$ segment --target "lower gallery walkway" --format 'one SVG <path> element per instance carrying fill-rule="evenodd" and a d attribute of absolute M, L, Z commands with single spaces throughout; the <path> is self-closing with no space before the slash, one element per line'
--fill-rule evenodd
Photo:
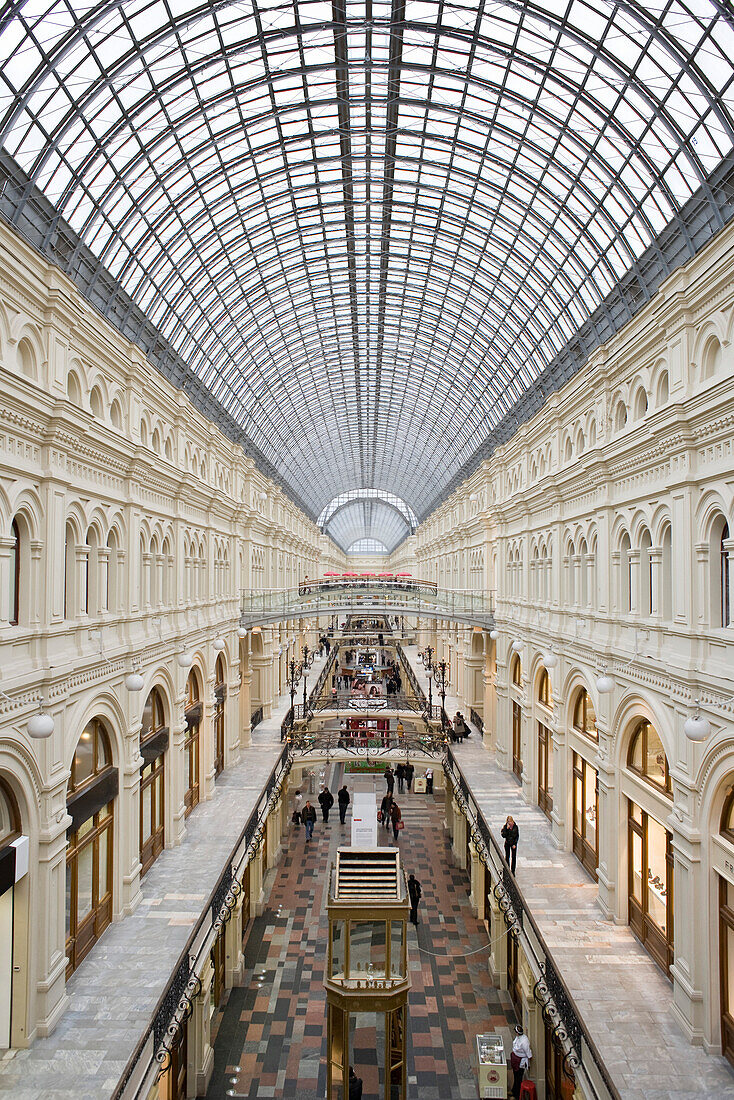
<path fill-rule="evenodd" d="M 725 1059 L 690 1044 L 672 1015 L 672 985 L 626 925 L 617 925 L 603 918 L 596 899 L 598 888 L 572 853 L 555 848 L 546 816 L 535 806 L 527 805 L 515 777 L 497 767 L 494 753 L 487 750 L 476 730 L 466 742 L 451 747 L 475 800 L 498 841 L 506 816 L 511 813 L 520 829 L 516 878 L 533 916 L 623 1100 L 734 1100 L 734 1074 Z M 414 645 L 404 649 L 422 686 L 427 689 L 427 676 Z M 446 709 L 450 715 L 463 706 L 457 698 L 447 694 Z"/>
<path fill-rule="evenodd" d="M 214 1072 L 207 1096 L 213 1100 L 229 1097 L 323 1099 L 326 1087 L 326 1002 L 323 981 L 327 950 L 326 875 L 339 845 L 350 843 L 350 815 L 342 830 L 335 807 L 327 824 L 317 821 L 313 841 L 306 845 L 304 829 L 292 830 L 273 887 L 267 911 L 252 923 L 246 954 L 246 985 L 232 990 L 216 1030 Z M 471 915 L 468 874 L 452 865 L 450 845 L 443 828 L 443 797 L 407 793 L 397 798 L 406 824 L 399 841 L 406 873 L 415 873 L 423 888 L 418 929 L 409 924 L 408 953 L 412 987 L 409 1002 L 409 1096 L 426 1100 L 476 1099 L 478 1092 L 472 1050 L 476 1033 L 500 1030 L 508 1048 L 515 1017 L 508 994 L 492 987 L 487 971 L 488 941 L 484 924 Z M 361 1063 L 355 1058 L 356 1073 L 364 1079 L 364 1098 L 375 1096 L 369 1051 Z M 360 789 L 372 781 L 381 799 L 385 786 L 383 778 L 360 779 Z M 379 842 L 386 845 L 393 833 L 378 827 Z M 333 791 L 343 783 L 339 769 L 329 784 Z M 353 779 L 346 775 L 347 787 L 354 792 Z"/>

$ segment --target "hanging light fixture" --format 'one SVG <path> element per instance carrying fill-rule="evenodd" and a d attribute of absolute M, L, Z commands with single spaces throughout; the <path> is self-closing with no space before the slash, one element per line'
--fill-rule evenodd
<path fill-rule="evenodd" d="M 125 685 L 128 691 L 133 692 L 138 692 L 142 690 L 144 686 L 144 679 L 138 670 L 135 669 L 125 677 Z"/>
<path fill-rule="evenodd" d="M 607 694 L 612 692 L 616 686 L 613 678 L 604 667 L 600 676 L 597 678 L 596 683 L 597 691 L 601 694 Z"/>
<path fill-rule="evenodd" d="M 490 630 L 489 635 L 490 639 L 496 641 L 499 637 L 499 630 L 495 628 L 495 629 Z"/>
<path fill-rule="evenodd" d="M 44 701 L 41 697 L 39 700 L 40 712 L 32 716 L 29 720 L 27 726 L 27 730 L 30 737 L 36 739 L 45 739 L 49 737 L 53 734 L 55 727 L 55 722 L 53 717 L 44 710 L 45 705 Z"/>
<path fill-rule="evenodd" d="M 558 663 L 558 657 L 551 647 L 551 649 L 542 655 L 542 661 L 546 669 L 550 670 L 556 667 Z"/>
<path fill-rule="evenodd" d="M 524 643 L 521 639 L 516 638 L 512 642 L 512 649 L 515 653 L 519 653 L 522 651 Z"/>
<path fill-rule="evenodd" d="M 191 651 L 186 649 L 176 655 L 176 659 L 179 666 L 184 669 L 190 668 L 193 663 L 193 655 Z"/>
<path fill-rule="evenodd" d="M 244 639 L 247 635 L 248 631 L 246 627 L 240 626 L 237 630 L 237 634 L 240 639 Z"/>
<path fill-rule="evenodd" d="M 219 652 L 223 651 L 226 647 L 226 643 L 225 639 L 221 637 L 216 637 L 213 642 L 213 646 L 214 650 Z"/>
<path fill-rule="evenodd" d="M 684 724 L 684 732 L 687 738 L 694 742 L 701 742 L 706 740 L 711 732 L 711 725 L 708 719 L 704 716 L 700 714 L 699 705 L 699 700 L 695 700 L 694 703 L 696 709 L 694 714 L 688 717 Z"/>

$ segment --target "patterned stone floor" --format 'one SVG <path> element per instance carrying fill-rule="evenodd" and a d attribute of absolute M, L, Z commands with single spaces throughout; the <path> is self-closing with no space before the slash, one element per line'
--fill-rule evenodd
<path fill-rule="evenodd" d="M 306 846 L 303 831 L 293 832 L 277 873 L 267 911 L 253 923 L 247 950 L 247 985 L 232 990 L 216 1027 L 214 1072 L 207 1096 L 212 1100 L 223 1100 L 227 1097 L 277 1097 L 316 1100 L 325 1096 L 326 1019 L 323 983 L 328 927 L 325 905 L 326 871 L 340 844 L 349 843 L 349 816 L 344 830 L 333 812 L 327 825 L 317 822 L 313 842 Z M 449 845 L 443 829 L 441 804 L 426 795 L 406 794 L 399 800 L 406 826 L 399 841 L 406 873 L 414 873 L 423 887 L 418 929 L 409 924 L 408 952 L 412 986 L 409 1001 L 409 1096 L 428 1100 L 474 1098 L 478 1095 L 472 1050 L 476 1033 L 500 1030 L 508 1044 L 515 1018 L 508 994 L 492 987 L 487 971 L 488 941 L 484 925 L 470 913 L 467 874 L 452 865 Z M 364 1081 L 364 1100 L 375 1098 L 374 1048 L 355 1057 L 355 1069 Z M 374 784 L 382 797 L 384 780 L 359 780 Z M 340 771 L 330 781 L 331 790 L 342 784 Z M 388 843 L 388 832 L 378 828 L 380 844 Z"/>

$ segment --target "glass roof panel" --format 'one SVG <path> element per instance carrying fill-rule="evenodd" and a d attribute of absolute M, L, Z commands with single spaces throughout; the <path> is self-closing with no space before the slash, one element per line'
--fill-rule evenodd
<path fill-rule="evenodd" d="M 710 0 L 660 0 L 621 7 L 602 0 L 473 2 L 320 0 L 135 0 L 102 6 L 79 0 L 18 0 L 0 21 L 0 143 L 43 194 L 240 426 L 253 446 L 314 518 L 347 490 L 362 493 L 333 517 L 345 537 L 390 539 L 415 522 L 370 493 L 395 493 L 415 516 L 424 516 L 542 375 L 704 181 L 732 152 L 734 129 L 734 32 L 729 9 Z"/>

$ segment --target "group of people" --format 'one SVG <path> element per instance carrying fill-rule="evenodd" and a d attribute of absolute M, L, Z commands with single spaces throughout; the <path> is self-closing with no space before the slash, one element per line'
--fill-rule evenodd
<path fill-rule="evenodd" d="M 305 827 L 305 837 L 307 843 L 311 840 L 317 817 L 316 809 L 308 799 L 304 805 L 301 791 L 296 791 L 294 798 L 294 808 L 291 821 L 298 828 L 302 823 Z M 328 823 L 330 811 L 334 804 L 335 798 L 326 785 L 323 785 L 318 800 L 321 809 L 323 822 Z M 341 826 L 345 824 L 347 809 L 351 800 L 348 789 L 345 784 L 338 792 L 337 799 Z"/>

